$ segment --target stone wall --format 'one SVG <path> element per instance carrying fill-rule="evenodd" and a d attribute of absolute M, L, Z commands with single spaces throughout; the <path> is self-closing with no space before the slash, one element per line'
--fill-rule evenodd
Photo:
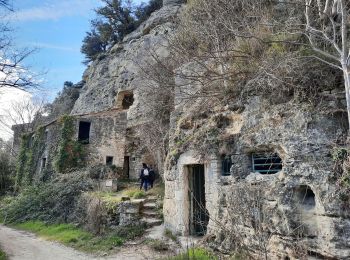
<path fill-rule="evenodd" d="M 89 156 L 87 160 L 89 164 L 106 164 L 106 157 L 109 156 L 113 157 L 113 164 L 119 167 L 123 167 L 124 161 L 124 157 L 126 137 L 125 138 L 127 120 L 126 111 L 121 111 L 119 112 L 115 112 L 98 115 L 91 115 L 81 116 L 77 117 L 77 121 L 89 122 L 91 123 L 89 144 L 84 145 L 86 150 L 88 151 Z M 78 123 L 77 125 L 77 129 L 76 133 L 78 133 Z"/>
<path fill-rule="evenodd" d="M 182 136 L 193 136 L 196 132 L 188 129 L 201 124 L 194 122 L 186 122 L 190 107 L 185 107 L 179 102 L 172 116 L 173 128 L 178 129 L 172 133 L 171 150 L 180 150 L 180 156 L 169 160 L 165 178 L 166 191 L 164 205 L 165 226 L 176 233 L 188 235 L 189 225 L 188 180 L 186 166 L 200 163 L 205 165 L 205 186 L 206 208 L 210 217 L 207 233 L 214 236 L 213 243 L 222 250 L 232 250 L 234 238 L 229 236 L 229 231 L 236 227 L 235 234 L 245 234 L 242 243 L 261 255 L 263 247 L 253 219 L 233 223 L 233 219 L 239 219 L 239 213 L 247 209 L 254 211 L 253 194 L 249 195 L 250 190 L 259 190 L 261 209 L 265 217 L 261 225 L 268 236 L 263 239 L 271 258 L 292 257 L 299 257 L 296 248 L 300 247 L 298 251 L 314 256 L 336 258 L 350 258 L 350 232 L 350 212 L 344 209 L 344 202 L 336 195 L 338 186 L 335 180 L 334 163 L 330 154 L 335 144 L 346 136 L 348 129 L 344 96 L 329 95 L 316 105 L 291 100 L 285 103 L 273 104 L 268 100 L 261 97 L 250 97 L 238 111 L 235 104 L 213 110 L 205 120 L 209 123 L 219 115 L 229 122 L 216 138 L 222 141 L 216 152 L 203 158 L 198 157 L 204 152 L 195 148 L 201 145 L 191 141 L 182 148 L 177 147 L 175 140 L 181 140 Z M 261 152 L 276 152 L 283 159 L 283 169 L 277 173 L 267 175 L 253 172 L 251 154 Z M 232 163 L 230 176 L 221 176 L 221 154 L 231 155 Z M 246 196 L 245 206 L 239 209 L 232 194 L 246 186 L 237 202 Z M 303 200 L 307 191 L 314 196 L 315 204 L 311 206 Z M 186 129 L 176 127 L 179 123 L 186 124 Z"/>

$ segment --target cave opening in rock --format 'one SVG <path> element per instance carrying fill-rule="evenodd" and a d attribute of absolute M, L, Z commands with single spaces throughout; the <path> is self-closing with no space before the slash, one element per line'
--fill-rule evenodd
<path fill-rule="evenodd" d="M 297 189 L 298 201 L 303 207 L 307 209 L 311 209 L 315 207 L 316 203 L 315 199 L 315 195 L 313 191 L 310 187 L 306 185 L 302 185 Z"/>
<path fill-rule="evenodd" d="M 133 93 L 127 93 L 129 94 L 125 94 L 122 101 L 122 108 L 125 109 L 129 109 L 131 105 L 132 107 L 134 100 L 134 98 Z"/>

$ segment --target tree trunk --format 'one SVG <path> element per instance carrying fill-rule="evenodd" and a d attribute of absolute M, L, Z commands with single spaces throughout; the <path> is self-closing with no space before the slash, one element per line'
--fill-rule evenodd
<path fill-rule="evenodd" d="M 344 83 L 345 85 L 346 101 L 347 106 L 348 122 L 350 128 L 350 68 L 348 66 L 344 65 L 343 65 Z M 348 136 L 350 136 L 349 131 L 348 132 Z"/>

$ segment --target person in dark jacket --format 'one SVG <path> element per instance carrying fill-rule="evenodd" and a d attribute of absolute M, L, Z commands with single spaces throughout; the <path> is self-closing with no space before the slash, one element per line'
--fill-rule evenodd
<path fill-rule="evenodd" d="M 143 168 L 141 169 L 140 176 L 141 183 L 140 186 L 140 191 L 144 186 L 144 188 L 146 192 L 148 188 L 149 176 L 149 167 L 148 169 L 147 164 L 143 163 Z"/>
<path fill-rule="evenodd" d="M 149 171 L 149 182 L 150 188 L 153 188 L 153 184 L 155 180 L 155 173 L 152 166 L 150 166 Z"/>

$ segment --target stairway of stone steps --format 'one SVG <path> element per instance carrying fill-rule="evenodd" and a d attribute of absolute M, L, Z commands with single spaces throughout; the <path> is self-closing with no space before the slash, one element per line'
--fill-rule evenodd
<path fill-rule="evenodd" d="M 148 228 L 150 228 L 161 225 L 163 222 L 158 213 L 157 204 L 156 205 L 157 197 L 155 196 L 147 196 L 146 200 L 145 201 L 141 210 L 142 219 L 141 220 L 147 224 Z"/>

